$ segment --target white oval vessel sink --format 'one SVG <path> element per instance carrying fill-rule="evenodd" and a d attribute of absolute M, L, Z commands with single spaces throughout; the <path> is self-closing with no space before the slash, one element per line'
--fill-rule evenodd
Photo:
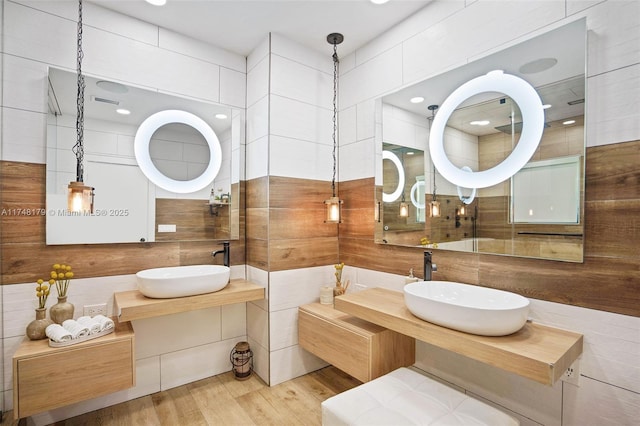
<path fill-rule="evenodd" d="M 190 265 L 188 266 L 166 267 L 143 270 L 136 273 L 137 283 L 138 290 L 145 296 L 152 298 L 169 298 L 189 296 L 214 292 L 221 290 L 228 284 L 230 275 L 230 268 L 226 266 L 216 265 Z"/>
<path fill-rule="evenodd" d="M 521 329 L 526 322 L 529 310 L 529 300 L 523 296 L 505 291 L 489 288 L 453 282 L 439 281 L 423 281 L 407 284 L 404 288 L 404 297 L 406 306 L 412 314 L 426 321 L 456 330 L 479 335 L 492 336 L 501 336 L 511 334 Z"/>

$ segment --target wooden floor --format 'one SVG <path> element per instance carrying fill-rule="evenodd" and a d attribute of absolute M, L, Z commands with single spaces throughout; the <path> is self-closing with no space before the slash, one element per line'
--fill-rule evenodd
<path fill-rule="evenodd" d="M 250 425 L 321 425 L 321 414 L 320 403 L 330 397 L 362 383 L 334 367 L 331 366 L 272 387 L 267 386 L 256 374 L 246 381 L 236 381 L 231 372 L 209 378 L 119 404 L 55 423 L 56 426 L 94 425 L 109 426 L 119 425 L 123 426 L 138 425 L 143 426 L 166 425 L 176 426 L 197 425 L 214 425 L 218 426 L 237 425 L 241 426 Z M 6 412 L 2 425 L 18 425 L 17 421 L 12 421 L 12 412 Z"/>

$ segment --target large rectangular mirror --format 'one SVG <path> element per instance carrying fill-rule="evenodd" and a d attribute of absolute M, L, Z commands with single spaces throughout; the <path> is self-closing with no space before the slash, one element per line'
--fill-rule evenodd
<path fill-rule="evenodd" d="M 46 244 L 81 244 L 174 241 L 226 240 L 239 238 L 240 154 L 244 132 L 244 112 L 228 107 L 130 86 L 85 75 L 84 130 L 84 183 L 95 188 L 94 214 L 70 214 L 67 210 L 67 185 L 76 179 L 76 156 L 71 149 L 76 142 L 77 74 L 54 68 L 49 69 L 49 110 L 47 136 Z M 216 177 L 208 186 L 196 192 L 180 194 L 165 190 L 151 183 L 138 166 L 134 153 L 134 138 L 141 123 L 151 115 L 163 110 L 180 110 L 193 114 L 206 122 L 216 134 L 222 151 L 222 164 Z M 150 139 L 149 152 L 155 167 L 165 175 L 177 181 L 188 181 L 202 174 L 208 163 L 209 146 L 200 132 L 186 124 L 172 123 L 158 128 Z"/>
<path fill-rule="evenodd" d="M 584 130 L 586 26 L 583 19 L 383 97 L 376 102 L 378 124 L 376 133 L 377 153 L 376 198 L 381 204 L 380 220 L 374 230 L 377 243 L 581 262 L 583 258 L 583 224 L 585 134 Z M 494 70 L 500 70 L 523 79 L 535 88 L 545 107 L 544 131 L 538 147 L 528 164 L 511 178 L 493 186 L 475 189 L 461 188 L 445 180 L 433 165 L 429 150 L 430 126 L 440 104 L 463 83 Z M 507 158 L 518 143 L 523 124 L 518 104 L 503 93 L 485 92 L 474 95 L 460 104 L 447 120 L 443 139 L 447 157 L 458 168 L 476 172 L 493 168 Z M 401 152 L 414 149 L 424 150 L 423 174 L 424 203 L 409 203 L 409 217 L 397 215 L 403 193 L 407 197 L 417 180 L 405 180 L 401 193 L 391 196 L 398 182 L 398 172 L 386 151 Z M 425 208 L 424 223 L 417 227 L 420 208 Z M 440 207 L 433 215 L 431 205 Z M 416 175 L 405 168 L 404 173 Z"/>

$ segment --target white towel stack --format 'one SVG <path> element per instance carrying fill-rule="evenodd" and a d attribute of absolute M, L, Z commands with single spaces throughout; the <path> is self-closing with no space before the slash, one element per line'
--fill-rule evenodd
<path fill-rule="evenodd" d="M 102 315 L 97 315 L 92 318 L 88 316 L 80 317 L 76 320 L 71 319 L 63 321 L 62 325 L 57 324 L 53 324 L 47 327 L 45 331 L 48 338 L 55 342 L 61 343 L 87 336 L 97 334 L 104 331 L 113 329 L 115 325 L 111 319 Z"/>
<path fill-rule="evenodd" d="M 89 328 L 83 325 L 72 319 L 68 319 L 70 320 L 66 320 L 62 323 L 62 327 L 68 331 L 72 334 L 73 339 L 75 339 L 89 335 Z"/>
<path fill-rule="evenodd" d="M 59 342 L 60 343 L 72 340 L 73 338 L 72 334 L 62 326 L 58 324 L 51 324 L 44 330 L 48 338 L 55 342 Z"/>

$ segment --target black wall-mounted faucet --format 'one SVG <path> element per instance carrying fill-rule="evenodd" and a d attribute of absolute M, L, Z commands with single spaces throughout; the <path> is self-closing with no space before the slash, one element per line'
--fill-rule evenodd
<path fill-rule="evenodd" d="M 223 250 L 220 250 L 212 252 L 212 256 L 214 257 L 218 254 L 222 253 L 223 255 L 223 265 L 229 267 L 230 265 L 230 243 L 227 241 L 221 243 L 222 246 L 223 244 Z"/>
<path fill-rule="evenodd" d="M 428 251 L 425 251 L 424 254 L 424 281 L 431 281 L 432 279 L 432 272 L 436 272 L 437 270 L 437 266 L 436 264 L 432 262 L 432 252 Z"/>

